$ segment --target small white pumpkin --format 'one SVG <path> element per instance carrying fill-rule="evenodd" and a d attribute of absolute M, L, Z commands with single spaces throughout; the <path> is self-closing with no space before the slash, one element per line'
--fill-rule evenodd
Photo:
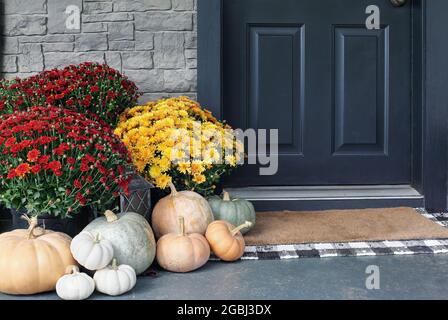
<path fill-rule="evenodd" d="M 80 273 L 78 266 L 68 266 L 66 274 L 59 279 L 56 284 L 56 290 L 57 294 L 61 299 L 68 300 L 83 300 L 88 298 L 93 292 L 95 288 L 95 284 L 93 279 L 88 275 L 84 273 Z"/>
<path fill-rule="evenodd" d="M 131 266 L 127 265 L 117 265 L 117 260 L 113 259 L 111 265 L 103 269 L 96 271 L 94 275 L 94 279 L 97 291 L 113 296 L 120 295 L 131 290 L 135 286 L 136 282 L 136 275 L 135 271 Z"/>
<path fill-rule="evenodd" d="M 94 234 L 84 231 L 73 238 L 70 247 L 73 256 L 78 263 L 89 270 L 97 270 L 102 269 L 110 263 L 114 255 L 113 247 L 110 241 L 101 237 L 99 233 Z"/>

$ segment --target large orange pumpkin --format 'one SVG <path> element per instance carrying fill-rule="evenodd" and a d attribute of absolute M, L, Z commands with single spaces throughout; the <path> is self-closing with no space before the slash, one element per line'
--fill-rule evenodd
<path fill-rule="evenodd" d="M 38 227 L 37 217 L 30 218 L 32 219 L 27 218 L 29 225 L 29 229 L 17 229 L 0 235 L 0 292 L 11 294 L 32 294 L 55 290 L 56 283 L 65 273 L 66 268 L 70 265 L 76 265 L 76 261 L 73 258 L 70 251 L 70 246 L 71 238 L 66 234 L 49 230 L 45 230 Z"/>
<path fill-rule="evenodd" d="M 210 255 L 210 248 L 208 243 L 204 236 L 198 233 L 186 234 L 184 226 L 184 219 L 182 216 L 178 218 L 178 223 L 179 229 L 178 233 L 170 233 L 161 237 L 157 243 L 156 257 L 160 266 L 167 270 L 174 272 L 189 272 L 199 268 L 205 264 L 208 260 Z"/>

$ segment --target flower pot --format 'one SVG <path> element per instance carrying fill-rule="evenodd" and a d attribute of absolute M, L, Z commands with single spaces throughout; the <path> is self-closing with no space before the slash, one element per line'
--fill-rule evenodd
<path fill-rule="evenodd" d="M 151 191 L 153 188 L 152 184 L 149 183 L 140 176 L 136 174 L 133 174 L 133 177 L 129 185 L 129 195 L 121 194 L 120 197 L 120 212 L 134 212 L 139 214 L 143 216 L 148 219 L 150 217 L 152 205 L 151 198 Z M 127 174 L 132 174 L 132 172 L 127 172 Z"/>
<path fill-rule="evenodd" d="M 9 219 L 10 214 L 10 210 L 1 205 L 0 206 L 0 219 Z"/>
<path fill-rule="evenodd" d="M 63 219 L 45 214 L 39 215 L 38 220 L 39 225 L 47 229 L 54 231 L 62 232 L 67 234 L 72 237 L 76 236 L 77 234 L 81 232 L 88 223 L 95 218 L 93 210 L 89 207 L 83 207 L 79 213 L 75 215 L 71 218 L 63 218 Z M 28 227 L 28 223 L 20 217 L 28 212 L 25 210 L 19 210 L 11 209 L 12 221 L 12 225 L 13 229 L 25 229 Z"/>
<path fill-rule="evenodd" d="M 11 226 L 11 217 L 10 210 L 1 205 L 0 206 L 0 233 L 4 232 L 9 230 Z"/>

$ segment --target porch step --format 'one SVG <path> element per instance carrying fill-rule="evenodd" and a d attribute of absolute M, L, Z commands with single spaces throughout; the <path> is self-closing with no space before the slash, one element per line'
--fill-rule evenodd
<path fill-rule="evenodd" d="M 392 207 L 406 206 L 417 207 L 424 207 L 424 196 L 422 195 L 410 185 L 376 185 L 374 186 L 268 186 L 237 188 L 228 188 L 226 189 L 232 196 L 246 199 L 253 202 L 257 211 L 288 210 L 313 210 L 363 208 Z"/>

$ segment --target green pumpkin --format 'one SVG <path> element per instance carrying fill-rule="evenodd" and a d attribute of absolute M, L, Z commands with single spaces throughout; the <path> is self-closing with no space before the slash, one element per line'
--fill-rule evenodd
<path fill-rule="evenodd" d="M 93 234 L 99 234 L 103 238 L 109 240 L 112 244 L 114 251 L 114 256 L 120 264 L 124 264 L 129 265 L 135 269 L 137 275 L 143 273 L 152 263 L 155 257 L 156 244 L 153 232 L 147 220 L 142 216 L 136 213 L 130 212 L 121 213 L 116 215 L 111 211 L 105 211 L 104 217 L 100 217 L 91 222 L 83 231 L 87 231 Z"/>
<path fill-rule="evenodd" d="M 256 215 L 255 210 L 251 202 L 243 199 L 231 199 L 228 192 L 224 191 L 222 200 L 219 196 L 214 196 L 209 198 L 208 201 L 212 209 L 213 214 L 215 220 L 224 220 L 230 223 L 235 226 L 239 226 L 243 224 L 247 221 L 249 221 L 252 223 L 251 227 L 248 227 L 241 230 L 241 233 L 244 234 L 250 230 L 254 226 L 256 219 Z"/>

